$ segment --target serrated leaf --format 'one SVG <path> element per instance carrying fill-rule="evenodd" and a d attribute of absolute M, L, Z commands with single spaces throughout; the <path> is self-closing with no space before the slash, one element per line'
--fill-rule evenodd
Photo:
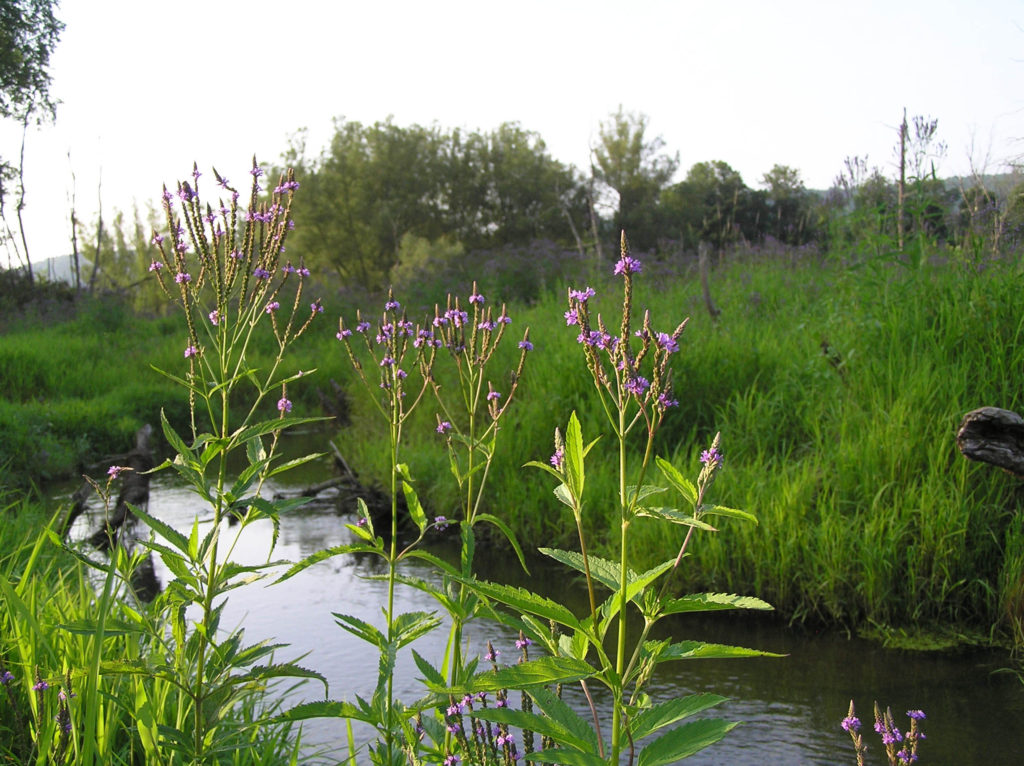
<path fill-rule="evenodd" d="M 585 662 L 573 658 L 545 656 L 537 659 L 480 673 L 472 677 L 466 684 L 455 687 L 436 688 L 429 684 L 427 688 L 440 693 L 446 692 L 459 696 L 483 691 L 487 692 L 510 688 L 522 688 L 528 686 L 574 682 L 592 677 L 597 672 L 592 666 Z"/>
<path fill-rule="evenodd" d="M 341 613 L 331 612 L 336 619 L 336 623 L 346 631 L 368 643 L 376 646 L 383 651 L 387 648 L 387 638 L 378 628 L 359 618 Z"/>
<path fill-rule="evenodd" d="M 690 640 L 673 643 L 658 654 L 657 662 L 691 659 L 727 659 L 763 656 L 770 657 L 781 657 L 786 655 L 766 651 L 728 645 L 724 645 Z"/>
<path fill-rule="evenodd" d="M 355 543 L 336 546 L 319 551 L 293 565 L 274 582 L 279 583 L 292 577 L 311 566 L 315 564 L 333 557 L 350 553 L 378 553 L 377 548 L 361 543 Z"/>
<path fill-rule="evenodd" d="M 300 704 L 269 719 L 271 723 L 306 720 L 316 718 L 329 718 L 333 717 L 357 720 L 372 724 L 377 723 L 375 714 L 368 708 L 358 706 L 348 701 L 331 701 L 325 700 Z"/>
<path fill-rule="evenodd" d="M 528 691 L 536 707 L 540 709 L 548 718 L 562 727 L 572 737 L 568 741 L 582 751 L 597 754 L 599 749 L 597 736 L 590 721 L 584 719 L 562 699 L 548 688 L 540 687 Z"/>
<path fill-rule="evenodd" d="M 170 445 L 174 451 L 191 462 L 195 462 L 195 457 L 191 450 L 173 428 L 170 424 L 163 409 L 161 409 L 161 424 L 164 435 Z"/>
<path fill-rule="evenodd" d="M 642 507 L 637 510 L 637 515 L 647 517 L 660 519 L 675 524 L 693 527 L 707 531 L 716 532 L 719 530 L 709 524 L 693 516 L 675 509 L 666 507 Z"/>
<path fill-rule="evenodd" d="M 630 728 L 633 740 L 638 740 L 682 719 L 725 702 L 728 698 L 716 694 L 702 693 L 669 700 L 642 711 L 630 720 Z"/>
<path fill-rule="evenodd" d="M 500 724 L 504 724 L 530 730 L 538 735 L 551 738 L 558 742 L 561 747 L 572 747 L 582 754 L 588 752 L 592 742 L 585 738 L 581 740 L 563 725 L 547 716 L 510 708 L 474 708 L 472 716 L 478 719 Z"/>
<path fill-rule="evenodd" d="M 523 467 L 533 467 L 538 468 L 548 473 L 561 483 L 562 477 L 559 473 L 552 465 L 538 461 L 530 461 L 525 463 Z"/>
<path fill-rule="evenodd" d="M 739 724 L 735 722 L 728 722 L 721 719 L 703 719 L 686 724 L 670 731 L 645 746 L 639 755 L 638 766 L 663 766 L 676 763 L 717 742 Z"/>
<path fill-rule="evenodd" d="M 567 426 L 564 441 L 563 467 L 565 476 L 565 481 L 572 495 L 578 498 L 582 498 L 585 478 L 583 442 L 581 426 L 575 411 L 571 415 Z"/>
<path fill-rule="evenodd" d="M 402 648 L 418 638 L 430 632 L 441 624 L 441 619 L 433 612 L 410 612 L 398 615 L 394 620 L 392 627 L 392 634 L 397 648 Z"/>
<path fill-rule="evenodd" d="M 275 476 L 282 473 L 323 457 L 327 453 L 313 453 L 297 458 L 281 464 L 275 467 L 268 473 L 268 477 Z"/>
<path fill-rule="evenodd" d="M 759 523 L 756 517 L 751 513 L 741 510 L 715 505 L 705 505 L 701 507 L 701 514 L 717 515 L 731 517 L 753 522 L 755 524 Z"/>
<path fill-rule="evenodd" d="M 559 764 L 566 766 L 607 766 L 607 760 L 596 755 L 577 751 L 558 749 L 553 749 L 534 752 L 524 755 L 525 760 L 529 762 Z"/>
<path fill-rule="evenodd" d="M 491 599 L 520 612 L 524 612 L 554 621 L 569 628 L 578 629 L 582 627 L 579 621 L 571 611 L 560 603 L 522 588 L 467 578 L 460 576 L 457 579 L 478 594 Z"/>
<path fill-rule="evenodd" d="M 397 464 L 396 469 L 402 478 L 402 488 L 406 503 L 410 516 L 422 535 L 427 525 L 427 519 L 417 494 L 413 486 L 411 476 L 407 464 Z"/>
<path fill-rule="evenodd" d="M 438 670 L 431 665 L 427 660 L 414 650 L 412 650 L 412 654 L 417 667 L 424 676 L 424 680 L 438 688 L 444 687 L 445 683 L 445 679 Z"/>
<path fill-rule="evenodd" d="M 520 564 L 526 574 L 530 574 L 526 564 L 524 554 L 512 530 L 503 520 L 489 513 L 478 513 L 475 520 L 491 523 L 501 531 L 512 546 L 516 554 Z"/>
<path fill-rule="evenodd" d="M 696 612 L 735 609 L 773 610 L 772 605 L 755 597 L 721 593 L 690 594 L 679 598 L 666 600 L 661 606 L 660 611 L 662 615 L 690 612 Z"/>
<path fill-rule="evenodd" d="M 634 499 L 634 502 L 640 502 L 645 498 L 666 491 L 664 487 L 653 485 L 644 485 L 638 488 L 636 485 L 630 485 L 626 487 L 626 496 Z M 634 493 L 637 496 L 634 498 Z"/>
<path fill-rule="evenodd" d="M 553 491 L 553 492 L 557 499 L 575 512 L 576 505 L 570 490 L 568 486 L 564 483 L 557 485 Z"/>
<path fill-rule="evenodd" d="M 691 505 L 696 506 L 698 495 L 696 487 L 677 469 L 667 460 L 661 457 L 655 457 L 656 463 L 662 473 L 669 482 Z"/>
<path fill-rule="evenodd" d="M 131 511 L 159 535 L 183 554 L 187 556 L 189 549 L 188 539 L 182 534 L 169 525 L 135 506 L 128 505 Z"/>

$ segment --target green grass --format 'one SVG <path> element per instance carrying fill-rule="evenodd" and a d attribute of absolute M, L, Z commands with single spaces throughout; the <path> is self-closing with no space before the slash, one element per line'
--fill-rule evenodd
<path fill-rule="evenodd" d="M 662 454 L 693 466 L 717 429 L 722 432 L 727 464 L 716 490 L 718 502 L 757 513 L 758 528 L 734 524 L 721 539 L 706 533 L 693 544 L 682 588 L 741 591 L 765 598 L 794 619 L 898 631 L 908 627 L 981 633 L 994 641 L 1021 640 L 1024 569 L 1018 481 L 989 466 L 971 464 L 958 454 L 953 437 L 963 413 L 985 404 L 1021 410 L 1020 370 L 1024 369 L 1024 297 L 1016 262 L 989 263 L 983 271 L 951 262 L 913 268 L 877 263 L 854 268 L 819 260 L 766 262 L 736 256 L 718 266 L 711 285 L 722 314 L 716 323 L 707 317 L 696 281 L 637 278 L 639 305 L 650 309 L 656 329 L 670 330 L 683 315 L 691 317 L 673 373 L 680 405 L 662 426 Z M 552 297 L 512 312 L 517 329 L 528 323 L 535 347 L 491 474 L 491 511 L 505 518 L 527 543 L 562 544 L 574 533 L 572 524 L 541 475 L 519 466 L 551 455 L 553 430 L 576 409 L 589 439 L 606 427 L 572 329 L 562 321 L 563 299 Z M 408 428 L 407 459 L 439 514 L 452 502 L 443 452 L 432 430 L 434 416 L 425 414 Z M 610 545 L 615 529 L 610 444 L 599 444 L 588 467 L 588 525 L 598 544 Z M 358 416 L 355 425 L 338 439 L 355 464 L 381 476 L 379 437 L 371 419 Z M 672 557 L 680 541 L 640 528 L 635 538 L 640 565 Z M 599 286 L 596 306 L 611 316 L 617 304 L 616 285 Z"/>

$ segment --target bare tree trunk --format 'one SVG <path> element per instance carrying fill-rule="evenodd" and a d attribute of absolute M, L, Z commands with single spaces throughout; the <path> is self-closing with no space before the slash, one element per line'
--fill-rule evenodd
<path fill-rule="evenodd" d="M 81 281 L 79 253 L 77 243 L 76 193 L 76 180 L 74 171 L 72 167 L 71 172 L 72 184 L 70 206 L 71 228 L 71 238 L 73 262 L 74 282 L 76 292 L 81 291 Z M 69 167 L 71 163 L 70 150 L 68 153 Z"/>
<path fill-rule="evenodd" d="M 908 133 L 908 128 L 906 116 L 906 110 L 904 107 L 903 118 L 899 128 L 899 143 L 900 147 L 899 164 L 899 177 L 897 191 L 898 196 L 897 203 L 897 238 L 898 250 L 902 253 L 904 246 L 904 215 L 905 191 L 906 148 Z"/>
<path fill-rule="evenodd" d="M 698 247 L 698 262 L 703 296 L 706 307 L 712 320 L 715 321 L 721 312 L 714 302 L 711 296 L 709 282 L 709 255 L 711 248 L 707 242 L 701 241 Z"/>
<path fill-rule="evenodd" d="M 24 166 L 24 158 L 28 121 L 27 114 L 23 123 L 23 132 L 18 170 L 19 194 L 16 209 L 16 213 L 28 279 L 30 286 L 34 281 L 33 269 L 26 236 L 22 213 L 25 205 Z"/>
<path fill-rule="evenodd" d="M 98 219 L 96 239 L 96 246 L 93 266 L 90 277 L 89 284 L 89 293 L 93 294 L 95 290 L 95 285 L 100 261 L 103 233 L 102 206 L 102 173 L 97 187 L 98 203 Z"/>
<path fill-rule="evenodd" d="M 576 244 L 577 249 L 582 259 L 585 258 L 586 253 L 584 244 L 567 206 L 564 202 L 560 200 L 561 204 L 561 209 L 568 222 Z"/>

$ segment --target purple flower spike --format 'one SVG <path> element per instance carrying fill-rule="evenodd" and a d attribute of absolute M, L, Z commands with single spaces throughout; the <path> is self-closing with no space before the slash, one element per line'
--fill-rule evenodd
<path fill-rule="evenodd" d="M 278 301 L 272 301 L 267 304 L 264 311 L 268 314 L 272 314 L 275 311 L 281 307 Z"/>
<path fill-rule="evenodd" d="M 558 448 L 550 458 L 550 462 L 556 469 L 561 470 L 564 462 L 564 448 Z"/>
<path fill-rule="evenodd" d="M 485 398 L 489 401 L 496 401 L 501 398 L 501 393 L 496 391 L 490 391 Z"/>
<path fill-rule="evenodd" d="M 185 272 L 179 272 L 175 277 L 175 282 L 180 284 L 185 283 L 191 282 L 191 277 L 189 273 Z"/>
<path fill-rule="evenodd" d="M 700 458 L 701 463 L 705 465 L 713 463 L 722 463 L 722 454 L 715 448 L 702 451 Z"/>
<path fill-rule="evenodd" d="M 638 273 L 642 272 L 642 265 L 640 261 L 627 255 L 621 257 L 614 267 L 614 275 L 626 275 Z"/>
<path fill-rule="evenodd" d="M 449 432 L 452 428 L 452 424 L 448 421 L 441 421 L 436 428 L 436 432 L 443 435 Z"/>
<path fill-rule="evenodd" d="M 191 345 L 185 348 L 184 355 L 185 358 L 188 358 L 199 355 L 199 350 L 194 346 Z"/>
<path fill-rule="evenodd" d="M 567 326 L 577 325 L 579 322 L 578 314 L 575 309 L 571 309 L 564 313 L 564 317 L 566 321 Z"/>
<path fill-rule="evenodd" d="M 34 691 L 43 691 L 49 688 L 48 682 L 44 680 L 40 680 L 32 687 Z"/>
<path fill-rule="evenodd" d="M 657 344 L 669 353 L 673 353 L 678 352 L 679 349 L 678 344 L 672 336 L 666 333 L 661 332 L 657 334 Z"/>
<path fill-rule="evenodd" d="M 469 304 L 480 303 L 478 304 L 483 305 L 485 301 L 485 297 L 480 294 L 475 293 L 469 296 Z"/>
<path fill-rule="evenodd" d="M 596 292 L 592 287 L 588 287 L 583 290 L 569 290 L 569 298 L 582 302 L 586 302 L 591 297 L 596 296 Z"/>
<path fill-rule="evenodd" d="M 906 714 L 909 718 L 917 720 L 924 720 L 926 717 L 925 713 L 921 710 L 917 709 L 918 710 L 908 710 Z"/>
<path fill-rule="evenodd" d="M 284 397 L 283 397 L 278 401 L 277 406 L 278 410 L 283 413 L 287 413 L 291 412 L 293 406 L 291 401 Z"/>
<path fill-rule="evenodd" d="M 346 328 L 337 333 L 336 336 L 338 340 L 342 340 L 351 336 L 353 330 Z"/>
<path fill-rule="evenodd" d="M 114 465 L 108 469 L 108 476 L 112 479 L 117 479 L 123 471 L 127 470 L 126 467 Z"/>
<path fill-rule="evenodd" d="M 270 272 L 260 267 L 258 267 L 253 270 L 253 275 L 259 279 L 269 279 L 271 275 Z"/>
<path fill-rule="evenodd" d="M 0 676 L 0 684 L 7 685 L 14 680 L 14 675 L 9 671 L 5 670 Z"/>
<path fill-rule="evenodd" d="M 443 531 L 448 527 L 449 523 L 445 516 L 437 516 L 434 520 L 434 524 L 438 532 Z"/>
<path fill-rule="evenodd" d="M 150 265 L 148 270 L 151 272 L 158 272 L 165 267 L 162 262 L 158 261 L 153 261 Z"/>
<path fill-rule="evenodd" d="M 520 341 L 518 345 L 520 349 L 523 349 L 527 351 L 532 351 L 534 348 L 533 344 L 528 340 Z"/>
<path fill-rule="evenodd" d="M 532 640 L 525 636 L 520 638 L 515 641 L 515 645 L 517 649 L 522 649 L 529 646 L 533 644 Z"/>
<path fill-rule="evenodd" d="M 841 723 L 841 727 L 846 731 L 850 732 L 851 731 L 855 733 L 859 731 L 861 724 L 860 720 L 855 716 L 846 716 Z"/>

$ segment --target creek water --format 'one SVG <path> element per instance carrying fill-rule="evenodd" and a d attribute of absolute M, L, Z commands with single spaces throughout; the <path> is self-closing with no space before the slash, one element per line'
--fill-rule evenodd
<path fill-rule="evenodd" d="M 850 737 L 838 726 L 854 699 L 869 747 L 867 764 L 885 763 L 882 745 L 871 729 L 872 701 L 891 706 L 899 725 L 908 723 L 903 712 L 918 707 L 926 712 L 919 762 L 929 764 L 1016 766 L 1024 760 L 1024 686 L 1013 674 L 996 672 L 1011 664 L 1005 651 L 916 652 L 892 650 L 842 634 L 795 629 L 772 615 L 729 614 L 665 621 L 662 633 L 676 640 L 691 639 L 750 647 L 786 654 L 780 658 L 687 661 L 663 664 L 649 690 L 654 701 L 696 692 L 711 691 L 731 698 L 709 715 L 744 722 L 721 741 L 686 761 L 694 765 L 760 766 L 764 764 L 855 764 Z M 371 696 L 377 677 L 377 652 L 337 626 L 331 612 L 345 613 L 381 626 L 387 583 L 369 577 L 379 572 L 373 559 L 349 555 L 330 558 L 277 585 L 258 583 L 232 591 L 224 618 L 226 626 L 244 626 L 248 643 L 269 638 L 289 645 L 277 659 L 295 659 L 327 676 L 331 700 Z M 282 517 L 274 558 L 296 561 L 325 548 L 352 541 L 343 523 L 353 520 L 335 503 L 321 501 Z M 533 561 L 529 579 L 523 575 L 513 555 L 477 551 L 481 578 L 527 585 L 585 609 L 580 585 L 554 564 Z M 208 525 L 209 511 L 168 472 L 154 476 L 148 512 L 187 533 L 196 515 Z M 310 762 L 334 762 L 347 755 L 344 721 L 322 718 L 303 725 Z M 468 626 L 469 652 L 484 653 L 487 639 L 501 652 L 498 663 L 516 661 L 515 637 L 502 625 L 480 620 Z M 247 528 L 233 556 L 242 563 L 265 562 L 272 537 L 272 525 L 260 522 Z M 424 693 L 408 649 L 401 654 L 395 678 L 395 695 L 410 702 Z M 412 647 L 429 660 L 439 663 L 448 631 L 441 628 L 417 640 Z M 419 591 L 399 587 L 397 611 L 434 610 L 436 605 Z M 323 698 L 323 685 L 311 682 L 292 694 L 293 702 Z M 410 560 L 404 572 L 429 580 L 439 580 L 430 567 Z M 78 520 L 78 530 L 96 529 L 103 519 L 94 508 Z M 578 688 L 566 688 L 567 699 L 582 712 L 586 704 Z M 171 577 L 160 561 L 155 562 L 158 577 L 165 584 Z M 308 473 L 289 479 L 300 484 L 316 482 Z M 290 487 L 272 484 L 269 493 Z M 598 707 L 606 709 L 607 701 L 597 697 Z"/>

